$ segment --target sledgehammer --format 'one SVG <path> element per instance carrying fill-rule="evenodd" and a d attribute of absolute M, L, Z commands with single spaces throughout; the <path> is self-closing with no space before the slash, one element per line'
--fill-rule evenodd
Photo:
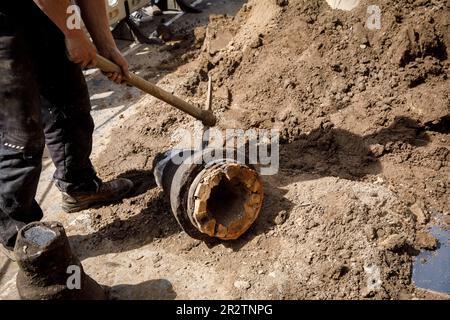
<path fill-rule="evenodd" d="M 211 110 L 204 110 L 192 105 L 185 101 L 160 88 L 152 83 L 135 74 L 130 72 L 130 78 L 126 80 L 127 83 L 157 98 L 182 111 L 201 121 L 204 126 L 214 126 L 216 123 L 216 119 Z M 97 54 L 96 65 L 97 67 L 104 72 L 117 72 L 121 73 L 121 68 L 111 61 Z"/>

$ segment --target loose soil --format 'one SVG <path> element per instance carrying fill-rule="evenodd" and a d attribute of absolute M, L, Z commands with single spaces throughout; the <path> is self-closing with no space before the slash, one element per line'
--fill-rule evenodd
<path fill-rule="evenodd" d="M 261 215 L 253 227 L 238 241 L 205 243 L 191 238 L 178 226 L 160 189 L 156 187 L 152 173 L 153 160 L 156 155 L 173 147 L 171 137 L 177 128 L 194 129 L 194 121 L 180 112 L 147 96 L 140 99 L 138 112 L 115 129 L 109 144 L 95 162 L 99 175 L 105 179 L 123 176 L 133 179 L 136 184 L 133 196 L 116 205 L 90 211 L 92 233 L 70 237 L 76 252 L 85 262 L 87 271 L 101 283 L 112 285 L 127 279 L 136 286 L 115 288 L 112 293 L 121 298 L 140 298 L 342 299 L 368 298 L 383 299 L 446 298 L 416 288 L 411 280 L 412 262 L 422 248 L 435 249 L 436 243 L 427 232 L 429 227 L 450 213 L 450 88 L 448 55 L 450 46 L 450 1 L 363 1 L 352 11 L 332 10 L 324 0 L 249 0 L 235 16 L 211 15 L 207 25 L 187 24 L 174 28 L 167 34 L 175 39 L 162 49 L 168 57 L 156 68 L 134 65 L 147 79 L 158 79 L 160 84 L 192 103 L 205 104 L 208 74 L 214 81 L 214 112 L 219 118 L 218 128 L 275 128 L 281 130 L 280 169 L 278 174 L 264 177 L 266 199 Z M 382 9 L 381 31 L 366 28 L 368 6 L 375 4 Z"/>

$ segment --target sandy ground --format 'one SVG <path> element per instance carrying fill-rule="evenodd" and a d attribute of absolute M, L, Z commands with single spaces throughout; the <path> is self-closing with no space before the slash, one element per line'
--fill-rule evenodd
<path fill-rule="evenodd" d="M 206 1 L 198 6 L 206 10 L 202 15 L 186 15 L 172 25 L 166 35 L 168 42 L 165 47 L 139 46 L 128 55 L 129 62 L 138 73 L 193 103 L 204 103 L 208 73 L 214 80 L 214 110 L 219 118 L 219 128 L 276 128 L 281 131 L 280 168 L 278 175 L 264 177 L 266 198 L 260 218 L 241 239 L 231 242 L 203 242 L 190 238 L 178 225 L 152 175 L 153 157 L 174 145 L 170 137 L 177 128 L 194 128 L 194 120 L 132 88 L 113 86 L 97 74 L 88 76 L 96 125 L 94 163 L 103 179 L 124 176 L 133 179 L 136 185 L 133 195 L 119 204 L 68 216 L 59 210 L 59 195 L 51 183 L 52 166 L 47 161 L 37 198 L 47 214 L 45 220 L 60 220 L 66 227 L 73 248 L 82 261 L 87 273 L 100 283 L 110 287 L 113 299 L 356 299 L 365 298 L 384 299 L 449 298 L 445 295 L 417 289 L 412 280 L 412 264 L 423 249 L 448 248 L 448 239 L 438 242 L 428 231 L 433 225 L 448 229 L 450 209 L 450 136 L 448 118 L 450 111 L 448 56 L 450 3 L 446 1 L 400 1 L 396 6 L 381 0 L 377 2 L 383 13 L 382 28 L 375 31 L 365 28 L 368 2 L 363 0 L 353 12 L 334 11 L 323 1 L 221 1 Z M 0 299 L 16 298 L 15 275 L 17 267 L 0 258 Z"/>

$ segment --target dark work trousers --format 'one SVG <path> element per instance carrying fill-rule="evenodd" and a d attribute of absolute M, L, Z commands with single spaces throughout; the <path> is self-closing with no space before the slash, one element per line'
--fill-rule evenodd
<path fill-rule="evenodd" d="M 96 191 L 98 179 L 89 158 L 91 153 L 94 124 L 90 113 L 91 105 L 85 80 L 80 67 L 68 60 L 63 34 L 32 1 L 16 1 L 22 3 L 18 15 L 0 7 L 0 243 L 13 247 L 18 230 L 28 223 L 42 219 L 42 212 L 35 200 L 36 191 L 42 167 L 43 150 L 46 143 L 56 168 L 54 176 L 56 185 L 63 193 Z"/>

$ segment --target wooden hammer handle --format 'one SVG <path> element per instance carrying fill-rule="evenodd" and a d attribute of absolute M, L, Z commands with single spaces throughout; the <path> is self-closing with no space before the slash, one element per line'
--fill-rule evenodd
<path fill-rule="evenodd" d="M 214 126 L 216 123 L 216 118 L 210 110 L 203 110 L 190 104 L 153 84 L 150 82 L 135 74 L 130 72 L 130 78 L 125 80 L 128 83 L 151 95 L 188 114 L 201 121 L 206 126 Z M 122 73 L 121 68 L 111 61 L 97 54 L 96 65 L 97 67 L 104 72 L 115 72 Z"/>

